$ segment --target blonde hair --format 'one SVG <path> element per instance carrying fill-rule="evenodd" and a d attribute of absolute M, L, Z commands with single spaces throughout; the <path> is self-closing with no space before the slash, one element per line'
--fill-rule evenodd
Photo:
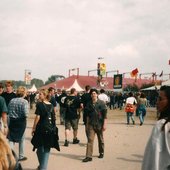
<path fill-rule="evenodd" d="M 46 100 L 47 98 L 48 102 L 51 98 L 51 95 L 50 95 L 48 90 L 45 89 L 41 89 L 39 93 L 43 93 L 43 94 Z"/>
<path fill-rule="evenodd" d="M 12 151 L 8 143 L 6 138 L 0 130 L 0 169 L 5 170 L 14 170 L 14 169 L 16 162 L 16 161 L 12 153 Z"/>
<path fill-rule="evenodd" d="M 26 95 L 27 91 L 27 89 L 23 86 L 19 86 L 17 90 L 16 94 L 18 97 L 22 97 Z"/>
<path fill-rule="evenodd" d="M 13 81 L 8 80 L 8 81 L 5 82 L 5 86 L 10 86 L 8 85 L 13 86 Z"/>

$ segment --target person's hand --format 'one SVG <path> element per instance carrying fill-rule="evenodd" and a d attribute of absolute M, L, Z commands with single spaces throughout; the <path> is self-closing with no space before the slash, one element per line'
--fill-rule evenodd
<path fill-rule="evenodd" d="M 103 131 L 107 130 L 106 129 L 106 124 L 104 124 L 103 127 Z"/>

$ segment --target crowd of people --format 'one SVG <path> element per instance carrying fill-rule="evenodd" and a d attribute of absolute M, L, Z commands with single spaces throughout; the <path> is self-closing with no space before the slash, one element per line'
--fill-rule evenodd
<path fill-rule="evenodd" d="M 40 90 L 38 94 L 29 94 L 24 86 L 20 86 L 14 93 L 12 81 L 6 81 L 4 91 L 2 83 L 0 86 L 0 140 L 4 141 L 4 147 L 8 147 L 7 150 L 13 163 L 11 169 L 13 170 L 18 161 L 26 161 L 27 159 L 24 152 L 25 132 L 27 125 L 28 110 L 33 108 L 33 103 L 36 103 L 34 122 L 32 128 L 32 138 L 31 142 L 33 145 L 33 151 L 36 151 L 37 157 L 39 164 L 36 170 L 46 170 L 48 166 L 48 162 L 51 148 L 54 148 L 60 151 L 58 131 L 56 124 L 56 112 L 59 111 L 60 117 L 60 124 L 65 126 L 65 137 L 64 146 L 69 148 L 70 140 L 70 131 L 73 130 L 72 141 L 73 144 L 78 144 L 80 141 L 78 137 L 78 127 L 81 112 L 83 115 L 83 120 L 85 127 L 85 132 L 87 140 L 86 155 L 82 162 L 88 162 L 93 160 L 93 146 L 95 137 L 95 133 L 97 135 L 99 152 L 98 158 L 100 159 L 104 158 L 104 132 L 107 126 L 107 113 L 108 109 L 112 109 L 119 108 L 120 110 L 124 109 L 127 117 L 127 125 L 129 125 L 131 120 L 133 125 L 135 125 L 134 115 L 138 116 L 140 121 L 140 126 L 144 125 L 144 120 L 148 105 L 148 100 L 144 93 L 142 92 L 135 93 L 131 92 L 123 94 L 121 93 L 106 92 L 104 89 L 98 90 L 87 85 L 83 94 L 78 93 L 75 88 L 72 88 L 68 94 L 65 90 L 58 90 L 56 93 L 54 88 Z M 159 113 L 158 122 L 154 128 L 146 149 L 143 163 L 142 170 L 160 170 L 162 166 L 166 169 L 170 168 L 169 154 L 170 154 L 169 146 L 170 142 L 170 137 L 169 133 L 170 129 L 169 121 L 170 107 L 170 87 L 166 86 L 162 86 L 159 93 L 158 93 L 156 105 Z M 18 159 L 14 159 L 14 155 L 12 152 L 16 142 L 19 146 Z M 149 160 L 152 153 L 156 155 L 153 162 Z M 164 157 L 166 164 L 162 162 Z M 9 163 L 5 165 L 9 168 Z"/>

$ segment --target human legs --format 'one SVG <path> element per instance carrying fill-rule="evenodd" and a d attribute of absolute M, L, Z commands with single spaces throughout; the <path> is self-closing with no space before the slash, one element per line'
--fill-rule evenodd
<path fill-rule="evenodd" d="M 39 163 L 39 170 L 46 170 L 47 168 L 49 158 L 50 152 L 50 148 L 45 148 L 44 146 L 40 146 L 42 147 L 37 148 L 37 155 Z"/>
<path fill-rule="evenodd" d="M 89 125 L 88 130 L 88 141 L 86 151 L 86 157 L 92 157 L 93 149 L 93 145 L 95 136 L 95 132 L 92 126 Z"/>
<path fill-rule="evenodd" d="M 130 112 L 127 112 L 127 124 L 131 123 L 130 122 Z"/>
<path fill-rule="evenodd" d="M 25 160 L 28 158 L 24 157 L 24 152 L 25 138 L 25 133 L 24 133 L 20 141 L 19 142 L 19 160 Z"/>
<path fill-rule="evenodd" d="M 144 121 L 144 117 L 142 111 L 140 111 L 139 114 L 140 125 L 142 125 Z"/>
<path fill-rule="evenodd" d="M 98 130 L 96 131 L 97 135 L 98 141 L 99 155 L 100 153 L 99 158 L 103 158 L 104 154 L 104 144 L 103 131 L 102 130 Z"/>
<path fill-rule="evenodd" d="M 135 124 L 134 115 L 133 113 L 130 113 L 130 116 L 133 124 Z"/>

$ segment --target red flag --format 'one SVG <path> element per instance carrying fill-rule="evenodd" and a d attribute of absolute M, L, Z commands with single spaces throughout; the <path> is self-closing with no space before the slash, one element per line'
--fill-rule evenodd
<path fill-rule="evenodd" d="M 136 77 L 138 72 L 138 71 L 137 67 L 136 69 L 132 70 L 131 74 L 130 72 L 131 76 L 132 77 Z"/>
<path fill-rule="evenodd" d="M 170 64 L 170 59 L 169 61 L 169 66 Z"/>

